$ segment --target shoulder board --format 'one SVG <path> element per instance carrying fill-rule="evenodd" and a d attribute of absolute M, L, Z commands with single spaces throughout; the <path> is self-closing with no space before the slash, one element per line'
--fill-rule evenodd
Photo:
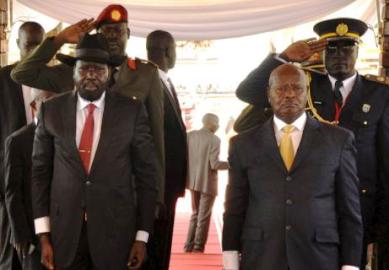
<path fill-rule="evenodd" d="M 158 65 L 153 62 L 152 61 L 138 58 L 136 58 L 136 61 L 139 63 L 145 64 L 149 64 L 157 68 L 158 68 Z"/>
<path fill-rule="evenodd" d="M 129 68 L 129 69 L 134 70 L 136 70 L 136 60 L 132 58 L 128 58 L 127 64 Z"/>
<path fill-rule="evenodd" d="M 363 77 L 367 80 L 383 84 L 388 85 L 389 85 L 389 77 L 379 76 L 368 74 L 367 75 L 363 75 Z"/>

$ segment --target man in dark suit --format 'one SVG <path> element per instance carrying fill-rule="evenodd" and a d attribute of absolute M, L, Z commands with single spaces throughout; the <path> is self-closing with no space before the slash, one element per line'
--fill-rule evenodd
<path fill-rule="evenodd" d="M 389 147 L 389 89 L 386 85 L 372 80 L 368 77 L 359 75 L 355 69 L 355 64 L 358 54 L 358 48 L 359 36 L 363 35 L 368 27 L 360 20 L 339 18 L 319 23 L 313 28 L 322 39 L 308 42 L 302 41 L 291 44 L 286 50 L 279 55 L 269 55 L 239 86 L 236 93 L 239 98 L 256 106 L 263 109 L 269 106 L 266 91 L 269 75 L 272 70 L 286 61 L 295 62 L 302 62 L 316 52 L 324 51 L 325 64 L 328 75 L 323 75 L 313 72 L 309 73 L 311 79 L 310 83 L 309 110 L 313 116 L 321 121 L 337 124 L 352 131 L 356 138 L 356 147 L 358 151 L 357 162 L 358 174 L 360 181 L 359 191 L 361 200 L 361 207 L 364 226 L 364 246 L 361 266 L 362 270 L 366 263 L 366 254 L 367 244 L 382 240 L 383 236 L 375 233 L 375 227 L 381 228 L 378 233 L 389 229 L 389 215 L 387 210 L 389 206 L 389 155 L 385 152 Z"/>
<path fill-rule="evenodd" d="M 167 72 L 174 67 L 176 59 L 176 47 L 174 39 L 172 35 L 165 31 L 158 30 L 149 34 L 147 38 L 147 47 L 148 59 L 158 65 L 160 77 L 164 87 L 164 126 L 165 142 L 164 146 L 165 152 L 165 178 L 163 184 L 163 191 L 164 203 L 161 205 L 158 217 L 155 223 L 155 228 L 153 237 L 148 249 L 149 253 L 149 263 L 145 265 L 145 269 L 168 270 L 169 266 L 173 233 L 176 203 L 179 196 L 183 196 L 185 191 L 185 184 L 187 172 L 187 153 L 186 130 L 181 115 L 181 111 L 176 92 Z"/>
<path fill-rule="evenodd" d="M 52 60 L 56 53 L 65 43 L 76 44 L 82 35 L 95 28 L 97 32 L 102 34 L 108 41 L 110 48 L 109 53 L 121 64 L 113 69 L 110 90 L 128 97 L 137 99 L 143 102 L 146 108 L 150 122 L 151 131 L 156 149 L 159 163 L 158 172 L 158 183 L 162 183 L 164 176 L 164 150 L 163 99 L 163 91 L 161 83 L 159 79 L 157 67 L 153 64 L 143 59 L 134 59 L 128 58 L 126 51 L 127 43 L 130 36 L 130 30 L 128 27 L 128 14 L 126 9 L 120 5 L 114 4 L 106 7 L 98 16 L 96 20 L 83 20 L 66 28 L 55 37 L 47 38 L 38 49 L 28 57 L 19 63 L 12 72 L 11 76 L 16 82 L 40 89 L 59 92 L 70 91 L 74 89 L 73 70 L 71 66 L 64 64 L 49 66 L 48 63 Z M 162 202 L 163 198 L 159 196 L 158 201 Z M 159 186 L 158 189 L 164 189 Z"/>
<path fill-rule="evenodd" d="M 223 235 L 224 269 L 261 270 L 313 270 L 358 269 L 361 257 L 363 232 L 360 211 L 354 141 L 352 134 L 347 130 L 318 122 L 305 114 L 305 107 L 307 100 L 305 74 L 292 64 L 285 64 L 275 69 L 270 75 L 268 97 L 275 115 L 262 126 L 255 128 L 232 139 L 230 147 L 230 178 L 226 193 Z M 241 254 L 241 263 L 238 267 L 238 250 Z"/>
<path fill-rule="evenodd" d="M 31 189 L 31 169 L 32 165 L 31 160 L 34 136 L 37 120 L 38 111 L 42 102 L 52 96 L 53 92 L 31 89 L 32 99 L 31 107 L 33 119 L 33 122 L 12 133 L 6 140 L 4 164 L 5 172 L 5 197 L 11 230 L 11 242 L 18 254 L 19 259 L 24 270 L 37 270 L 44 269 L 40 262 L 40 255 L 39 240 L 35 237 L 32 214 Z"/>
<path fill-rule="evenodd" d="M 30 98 L 30 88 L 24 85 L 18 84 L 11 79 L 10 74 L 15 66 L 15 64 L 4 67 L 0 69 L 0 269 L 20 269 L 17 258 L 10 242 L 10 230 L 4 197 L 4 172 L 3 168 L 4 150 L 4 144 L 5 140 L 11 133 L 24 126 L 27 122 L 31 122 L 31 113 L 29 108 Z M 27 57 L 30 52 L 42 42 L 45 32 L 41 25 L 35 22 L 28 21 L 22 24 L 19 29 L 17 42 L 20 52 L 20 58 L 23 59 Z"/>
<path fill-rule="evenodd" d="M 32 195 L 35 229 L 40 238 L 42 249 L 42 262 L 48 269 L 83 269 L 112 270 L 139 269 L 144 259 L 149 234 L 152 229 L 157 193 L 156 185 L 158 164 L 145 109 L 141 102 L 106 91 L 108 87 L 110 70 L 109 65 L 121 64 L 110 56 L 108 42 L 101 34 L 91 35 L 86 34 L 77 45 L 75 58 L 62 55 L 60 60 L 74 67 L 75 91 L 66 93 L 42 104 L 39 120 L 35 135 L 32 162 Z"/>

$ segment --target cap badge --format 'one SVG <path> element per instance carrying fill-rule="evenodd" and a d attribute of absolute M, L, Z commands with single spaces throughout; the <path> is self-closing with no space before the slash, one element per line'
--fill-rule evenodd
<path fill-rule="evenodd" d="M 336 29 L 336 33 L 340 36 L 343 36 L 348 33 L 348 29 L 349 31 L 347 24 L 342 23 L 338 24 L 338 25 Z"/>
<path fill-rule="evenodd" d="M 117 21 L 121 20 L 121 14 L 118 10 L 114 10 L 111 12 L 111 16 L 112 20 Z"/>
<path fill-rule="evenodd" d="M 371 105 L 369 104 L 363 104 L 362 109 L 362 110 L 364 113 L 368 113 L 370 111 Z"/>

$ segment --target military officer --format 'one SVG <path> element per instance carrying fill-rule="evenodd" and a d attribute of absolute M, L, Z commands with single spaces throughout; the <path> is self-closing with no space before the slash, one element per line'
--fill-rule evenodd
<path fill-rule="evenodd" d="M 126 54 L 126 46 L 130 35 L 130 31 L 128 27 L 128 14 L 126 9 L 120 5 L 109 5 L 101 12 L 95 21 L 85 19 L 66 28 L 55 37 L 46 39 L 38 49 L 29 57 L 19 63 L 12 72 L 11 77 L 17 82 L 36 88 L 62 92 L 72 90 L 74 85 L 73 78 L 73 68 L 65 64 L 61 64 L 53 66 L 48 66 L 49 62 L 64 43 L 77 43 L 81 36 L 94 28 L 107 39 L 110 47 L 110 53 L 112 57 L 120 59 L 122 64 L 114 69 L 112 73 L 112 79 L 111 90 L 132 98 L 141 100 L 145 105 L 149 116 L 151 129 L 158 156 L 160 162 L 158 188 L 159 186 L 159 202 L 163 202 L 164 186 L 164 143 L 163 88 L 161 83 L 156 65 L 145 60 L 128 58 Z M 59 54 L 59 58 L 64 57 Z"/>
<path fill-rule="evenodd" d="M 320 22 L 314 26 L 314 31 L 321 37 L 317 40 L 311 41 L 299 41 L 292 44 L 279 55 L 271 54 L 241 82 L 236 92 L 238 97 L 256 107 L 256 111 L 265 111 L 269 106 L 266 90 L 270 73 L 276 67 L 286 62 L 303 62 L 313 54 L 324 50 L 325 67 L 328 74 L 324 75 L 314 72 L 307 73 L 310 79 L 310 89 L 308 93 L 308 109 L 312 115 L 320 121 L 338 125 L 353 131 L 356 138 L 356 146 L 358 150 L 358 158 L 357 162 L 360 185 L 360 195 L 365 237 L 364 242 L 364 252 L 361 266 L 363 270 L 366 263 L 366 254 L 367 244 L 375 241 L 381 237 L 376 234 L 376 228 L 387 229 L 389 225 L 388 196 L 389 174 L 389 155 L 384 153 L 389 147 L 389 87 L 369 77 L 360 75 L 355 69 L 355 64 L 358 54 L 358 47 L 361 36 L 367 31 L 367 25 L 359 20 L 347 18 L 338 18 Z M 254 120 L 250 126 L 256 125 Z"/>

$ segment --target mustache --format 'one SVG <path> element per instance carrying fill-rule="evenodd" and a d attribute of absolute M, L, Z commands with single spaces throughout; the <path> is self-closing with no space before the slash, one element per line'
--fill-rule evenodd
<path fill-rule="evenodd" d="M 290 100 L 287 100 L 283 102 L 279 105 L 284 106 L 299 106 L 299 102 Z"/>
<path fill-rule="evenodd" d="M 87 84 L 91 83 L 97 85 L 95 84 L 100 84 L 100 81 L 96 79 L 86 79 L 82 81 L 81 84 Z"/>
<path fill-rule="evenodd" d="M 338 58 L 333 57 L 331 62 L 336 63 L 343 63 L 345 64 L 349 61 L 345 61 L 345 59 L 340 57 Z"/>
<path fill-rule="evenodd" d="M 108 45 L 111 46 L 119 47 L 120 46 L 118 41 L 116 40 L 108 40 Z"/>

